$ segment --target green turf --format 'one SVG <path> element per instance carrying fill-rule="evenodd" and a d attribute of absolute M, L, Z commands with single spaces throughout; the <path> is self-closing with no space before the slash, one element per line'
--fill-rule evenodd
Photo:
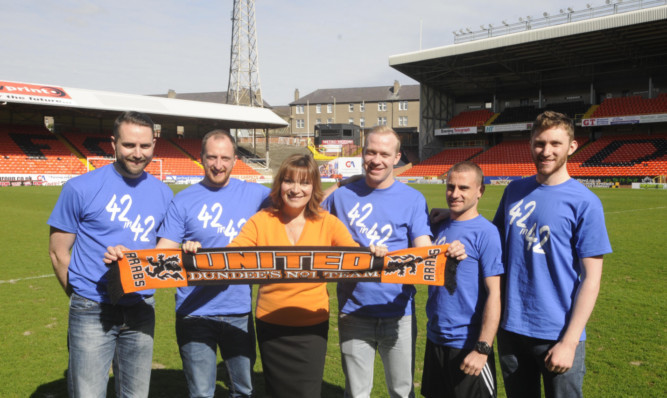
<path fill-rule="evenodd" d="M 591 397 L 662 397 L 667 395 L 667 353 L 665 342 L 666 317 L 665 238 L 667 234 L 667 191 L 654 191 L 598 189 L 594 191 L 602 200 L 614 253 L 605 257 L 602 287 L 598 303 L 588 326 L 587 359 L 587 373 L 584 386 L 585 395 Z M 48 251 L 48 228 L 46 221 L 60 191 L 60 187 L 0 187 L 0 246 L 3 256 L 0 267 L 0 397 L 66 397 L 65 373 L 68 359 L 66 343 L 67 315 L 67 298 L 52 274 Z M 165 289 L 156 293 L 157 319 L 151 388 L 151 397 L 185 396 L 187 392 L 175 338 L 173 289 Z M 323 397 L 341 397 L 344 383 L 340 364 L 336 318 L 332 315 L 323 393 Z M 426 288 L 418 288 L 417 302 L 419 331 L 415 380 L 418 395 L 422 369 L 426 317 L 424 311 Z M 493 218 L 503 187 L 489 187 L 479 206 L 484 217 Z M 430 207 L 444 207 L 444 187 L 440 185 L 416 185 L 426 196 Z M 376 364 L 373 397 L 387 397 L 382 367 L 377 360 Z M 264 395 L 260 361 L 255 366 L 258 396 Z M 227 396 L 223 374 L 220 370 L 219 396 Z M 334 288 L 331 284 L 331 308 L 337 309 Z M 501 386 L 499 396 L 506 396 Z"/>

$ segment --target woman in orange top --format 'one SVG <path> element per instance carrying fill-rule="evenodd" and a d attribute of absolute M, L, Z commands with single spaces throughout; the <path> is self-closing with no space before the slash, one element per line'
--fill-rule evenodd
<path fill-rule="evenodd" d="M 259 286 L 256 311 L 256 328 L 267 392 L 271 397 L 302 397 L 311 398 L 320 396 L 326 354 L 329 322 L 329 298 L 325 283 L 276 283 Z M 274 180 L 270 195 L 272 207 L 262 210 L 248 220 L 237 237 L 229 246 L 358 246 L 342 222 L 319 206 L 323 196 L 318 166 L 310 155 L 292 155 L 283 162 Z M 386 247 L 371 248 L 377 256 L 386 255 Z"/>

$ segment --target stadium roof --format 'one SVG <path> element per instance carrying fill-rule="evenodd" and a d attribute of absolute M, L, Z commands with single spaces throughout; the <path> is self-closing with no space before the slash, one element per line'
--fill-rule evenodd
<path fill-rule="evenodd" d="M 511 34 L 415 52 L 390 56 L 389 61 L 390 66 L 423 84 L 453 96 L 459 101 L 489 99 L 494 95 L 503 96 L 517 96 L 553 89 L 588 88 L 591 84 L 620 86 L 625 82 L 647 82 L 649 77 L 653 79 L 654 85 L 661 84 L 667 87 L 667 5 L 651 8 Z"/>
<path fill-rule="evenodd" d="M 34 108 L 48 109 L 51 114 L 60 114 L 74 112 L 93 117 L 110 116 L 106 114 L 114 113 L 114 118 L 120 111 L 133 110 L 164 118 L 180 118 L 219 121 L 227 128 L 272 128 L 283 127 L 287 125 L 285 121 L 269 109 L 166 98 L 82 89 L 32 83 L 0 81 L 0 104 L 6 106 L 30 106 Z"/>

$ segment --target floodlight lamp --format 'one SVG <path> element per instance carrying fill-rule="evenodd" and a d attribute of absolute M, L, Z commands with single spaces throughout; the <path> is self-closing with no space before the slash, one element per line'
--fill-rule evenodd
<path fill-rule="evenodd" d="M 559 10 L 560 14 L 564 14 L 564 10 L 562 9 Z"/>
<path fill-rule="evenodd" d="M 459 31 L 462 36 L 464 33 L 465 33 L 463 29 L 459 29 L 461 30 Z"/>
<path fill-rule="evenodd" d="M 533 20 L 532 19 L 532 18 L 530 15 L 525 18 L 529 21 Z"/>
<path fill-rule="evenodd" d="M 611 4 L 611 0 L 605 0 L 605 2 L 607 5 Z"/>
<path fill-rule="evenodd" d="M 487 29 L 485 28 L 484 25 L 480 25 L 480 28 L 483 30 Z"/>
<path fill-rule="evenodd" d="M 523 22 L 523 18 L 521 17 L 519 17 L 519 21 L 522 22 Z"/>
<path fill-rule="evenodd" d="M 472 33 L 472 30 L 468 27 L 467 26 L 466 30 L 468 33 Z"/>
<path fill-rule="evenodd" d="M 586 6 L 589 10 L 591 7 L 592 6 L 588 3 L 587 2 Z"/>
<path fill-rule="evenodd" d="M 491 29 L 493 28 L 492 24 L 488 24 L 488 28 Z"/>
<path fill-rule="evenodd" d="M 508 22 L 507 24 L 506 20 L 504 20 L 502 21 L 503 25 L 508 26 Z"/>
<path fill-rule="evenodd" d="M 575 12 L 574 11 L 571 7 L 568 7 L 567 10 L 571 13 Z"/>
<path fill-rule="evenodd" d="M 546 12 L 543 12 L 543 15 L 545 18 L 549 16 L 550 15 Z"/>

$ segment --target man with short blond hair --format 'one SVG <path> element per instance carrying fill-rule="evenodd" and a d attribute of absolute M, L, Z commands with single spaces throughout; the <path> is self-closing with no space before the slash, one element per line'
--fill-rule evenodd
<path fill-rule="evenodd" d="M 387 388 L 391 397 L 414 397 L 413 387 L 416 323 L 414 303 L 415 288 L 411 285 L 397 285 L 368 282 L 356 283 L 339 283 L 337 288 L 339 307 L 339 334 L 343 368 L 346 378 L 345 397 L 369 397 L 373 386 L 373 373 L 376 350 L 384 363 Z M 323 203 L 323 207 L 342 220 L 354 238 L 361 246 L 384 245 L 391 251 L 413 247 L 431 245 L 431 237 L 426 200 L 421 193 L 394 179 L 393 169 L 400 159 L 400 141 L 398 135 L 388 126 L 378 126 L 366 135 L 362 156 L 365 178 L 345 185 L 333 192 Z M 454 244 L 447 255 L 464 257 L 463 249 Z"/>

